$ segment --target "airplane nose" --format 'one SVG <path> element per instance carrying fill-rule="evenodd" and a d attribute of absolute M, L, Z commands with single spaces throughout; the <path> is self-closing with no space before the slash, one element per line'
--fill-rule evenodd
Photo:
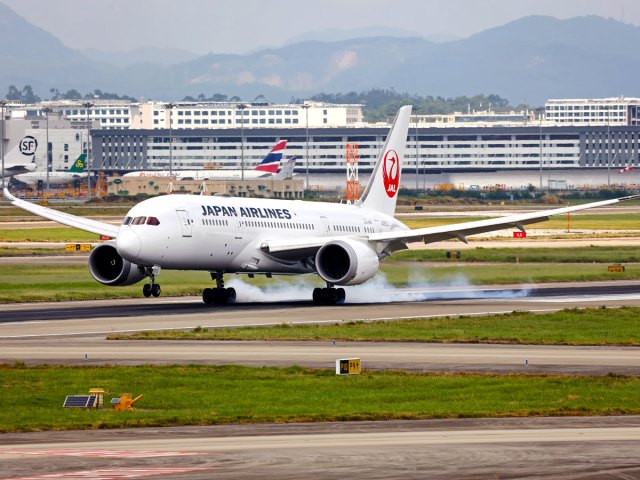
<path fill-rule="evenodd" d="M 139 255 L 141 248 L 141 242 L 139 236 L 134 231 L 128 228 L 119 233 L 116 239 L 116 248 L 120 256 L 126 259 L 133 261 Z"/>

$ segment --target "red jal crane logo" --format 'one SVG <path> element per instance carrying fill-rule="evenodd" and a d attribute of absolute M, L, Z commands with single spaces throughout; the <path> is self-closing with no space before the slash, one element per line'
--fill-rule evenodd
<path fill-rule="evenodd" d="M 386 193 L 391 199 L 395 196 L 398 190 L 400 171 L 400 167 L 398 154 L 393 150 L 389 150 L 385 155 L 383 165 L 383 180 Z"/>

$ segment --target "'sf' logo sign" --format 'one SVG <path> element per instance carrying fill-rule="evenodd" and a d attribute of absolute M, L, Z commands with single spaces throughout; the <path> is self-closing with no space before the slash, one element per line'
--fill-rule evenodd
<path fill-rule="evenodd" d="M 20 142 L 19 149 L 22 154 L 26 156 L 30 156 L 34 155 L 37 149 L 37 141 L 35 137 L 31 136 L 25 136 Z"/>
<path fill-rule="evenodd" d="M 397 194 L 399 183 L 399 178 L 400 168 L 398 154 L 393 150 L 388 150 L 385 155 L 382 167 L 383 169 L 383 181 L 386 193 L 391 199 Z"/>

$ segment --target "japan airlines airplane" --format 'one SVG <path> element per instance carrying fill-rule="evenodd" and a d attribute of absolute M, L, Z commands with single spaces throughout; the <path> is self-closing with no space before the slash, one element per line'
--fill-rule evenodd
<path fill-rule="evenodd" d="M 59 171 L 49 172 L 48 181 L 50 186 L 59 186 L 71 183 L 72 182 L 77 179 L 83 179 L 87 177 L 87 173 L 85 172 L 86 154 L 82 153 L 76 160 L 69 170 L 65 171 Z M 13 176 L 13 179 L 31 186 L 37 185 L 38 181 L 47 182 L 47 172 L 38 171 L 34 171 Z"/>
<path fill-rule="evenodd" d="M 4 170 L 0 169 L 0 177 L 8 177 L 27 172 L 31 172 L 35 170 L 36 166 L 34 158 L 38 147 L 38 143 L 35 137 L 27 135 L 20 141 L 18 145 L 9 152 L 5 154 L 4 163 Z"/>
<path fill-rule="evenodd" d="M 394 218 L 411 110 L 411 106 L 404 106 L 399 111 L 361 199 L 354 205 L 286 200 L 183 195 L 158 196 L 144 201 L 131 208 L 120 227 L 56 211 L 15 198 L 5 189 L 5 195 L 14 205 L 41 216 L 75 228 L 113 238 L 94 248 L 89 259 L 89 271 L 98 282 L 111 286 L 130 285 L 149 277 L 151 281 L 143 286 L 144 296 L 160 296 L 160 287 L 155 280 L 162 269 L 209 271 L 216 288 L 204 288 L 203 301 L 208 304 L 232 303 L 237 298 L 234 288 L 224 288 L 223 275 L 227 273 L 263 274 L 269 277 L 274 274 L 318 274 L 326 283 L 326 288 L 314 288 L 313 299 L 316 304 L 333 304 L 345 302 L 345 291 L 341 286 L 362 284 L 377 274 L 380 260 L 412 242 L 430 243 L 456 238 L 466 243 L 468 235 L 511 228 L 524 231 L 526 225 L 547 220 L 551 216 L 612 204 L 639 196 L 602 201 L 583 205 L 443 226 L 410 229 Z"/>
<path fill-rule="evenodd" d="M 245 169 L 244 174 L 244 180 L 253 180 L 268 177 L 278 172 L 283 153 L 286 147 L 287 140 L 282 140 L 276 144 L 273 148 L 254 169 Z M 230 181 L 242 179 L 242 170 L 222 169 L 217 169 L 211 170 L 201 169 L 199 170 L 173 170 L 173 176 L 178 180 L 228 180 Z M 164 170 L 156 171 L 142 171 L 126 173 L 123 177 L 170 177 L 169 171 Z"/>

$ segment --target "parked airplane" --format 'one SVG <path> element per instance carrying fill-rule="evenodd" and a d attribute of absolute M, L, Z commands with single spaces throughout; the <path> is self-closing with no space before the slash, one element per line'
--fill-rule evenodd
<path fill-rule="evenodd" d="M 36 165 L 34 159 L 36 151 L 37 151 L 38 143 L 35 137 L 27 135 L 9 152 L 5 154 L 4 163 L 4 170 L 0 169 L 0 177 L 8 177 L 27 172 L 31 172 L 36 169 Z"/>
<path fill-rule="evenodd" d="M 49 172 L 48 181 L 50 186 L 59 186 L 71 183 L 76 179 L 82 179 L 87 177 L 87 173 L 85 172 L 86 158 L 86 154 L 82 153 L 76 160 L 69 170 L 65 171 L 59 171 Z M 47 172 L 38 171 L 34 171 L 13 176 L 13 179 L 31 186 L 37 185 L 38 181 L 47 182 Z"/>
<path fill-rule="evenodd" d="M 456 238 L 466 243 L 468 235 L 510 228 L 525 231 L 526 225 L 547 220 L 551 216 L 612 204 L 638 196 L 602 201 L 588 204 L 443 226 L 410 229 L 394 218 L 408 129 L 411 106 L 400 109 L 360 201 L 353 205 L 285 200 L 183 195 L 158 196 L 144 201 L 131 208 L 120 227 L 60 212 L 15 198 L 5 189 L 5 195 L 16 206 L 59 223 L 114 238 L 96 247 L 89 257 L 90 272 L 99 283 L 114 286 L 130 285 L 149 277 L 151 281 L 143 286 L 144 296 L 160 296 L 160 286 L 155 280 L 162 269 L 209 271 L 216 288 L 204 288 L 203 301 L 208 304 L 232 303 L 236 299 L 234 288 L 224 288 L 223 275 L 227 273 L 262 274 L 318 274 L 326 283 L 326 288 L 314 288 L 313 299 L 316 304 L 335 304 L 345 301 L 345 291 L 341 286 L 362 284 L 377 274 L 380 260 L 412 242 L 430 243 Z"/>
<path fill-rule="evenodd" d="M 273 148 L 254 169 L 245 169 L 244 174 L 244 180 L 253 180 L 270 176 L 278 172 L 280 163 L 288 140 L 280 140 Z M 198 170 L 173 170 L 173 176 L 178 180 L 242 180 L 242 170 L 222 169 L 206 170 L 208 169 L 202 169 Z M 126 173 L 123 177 L 170 177 L 169 171 L 163 170 L 151 171 L 141 171 Z"/>

